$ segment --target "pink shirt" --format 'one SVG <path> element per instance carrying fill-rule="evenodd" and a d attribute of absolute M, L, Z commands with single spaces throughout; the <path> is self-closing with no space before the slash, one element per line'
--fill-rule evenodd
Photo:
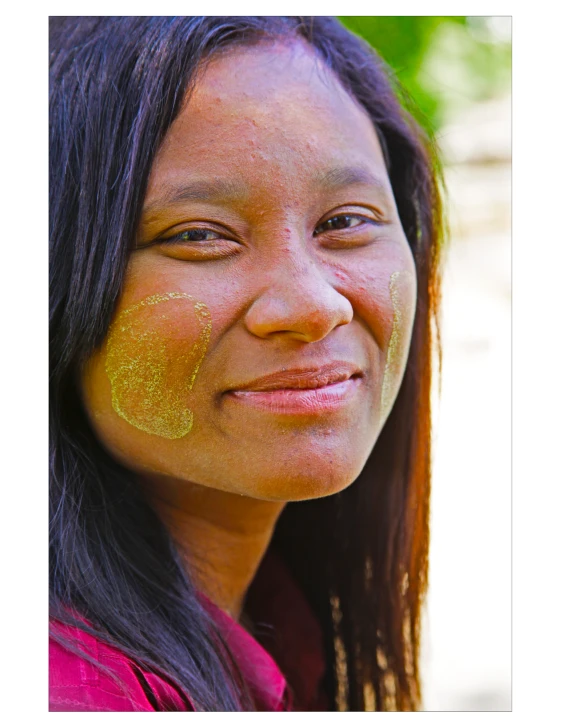
<path fill-rule="evenodd" d="M 292 579 L 282 560 L 268 551 L 249 592 L 245 607 L 256 627 L 257 639 L 207 599 L 205 603 L 227 641 L 252 691 L 258 711 L 327 710 L 327 701 L 319 686 L 325 670 L 321 631 L 304 597 Z M 94 665 L 50 639 L 50 711 L 188 711 L 193 709 L 189 697 L 164 677 L 143 669 L 120 651 L 77 628 L 65 627 L 64 635 L 73 639 L 78 638 L 92 657 L 116 675 L 116 680 Z"/>

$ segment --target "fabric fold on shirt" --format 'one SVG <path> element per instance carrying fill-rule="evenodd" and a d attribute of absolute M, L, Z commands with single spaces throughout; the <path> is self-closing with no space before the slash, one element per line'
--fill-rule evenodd
<path fill-rule="evenodd" d="M 245 607 L 251 623 L 250 630 L 238 623 L 206 597 L 201 594 L 201 600 L 227 643 L 251 691 L 258 711 L 328 711 L 327 702 L 320 688 L 325 669 L 321 630 L 304 596 L 280 557 L 268 550 L 249 591 Z M 191 711 L 193 707 L 189 697 L 166 677 L 142 667 L 124 653 L 81 629 L 55 622 L 56 632 L 91 657 L 98 665 L 92 664 L 86 657 L 78 655 L 51 638 L 49 646 L 50 711 Z"/>

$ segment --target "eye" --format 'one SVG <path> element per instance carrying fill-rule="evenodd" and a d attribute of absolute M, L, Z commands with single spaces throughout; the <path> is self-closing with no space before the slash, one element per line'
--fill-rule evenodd
<path fill-rule="evenodd" d="M 342 230 L 359 226 L 365 223 L 375 223 L 373 221 L 358 215 L 344 214 L 334 216 L 317 226 L 314 232 L 314 237 L 321 233 L 333 230 Z"/>
<path fill-rule="evenodd" d="M 242 248 L 229 232 L 220 230 L 215 230 L 211 227 L 193 226 L 195 227 L 181 229 L 176 232 L 172 228 L 169 232 L 154 240 L 150 245 L 157 245 L 166 256 L 181 260 L 210 260 L 230 257 L 240 252 Z"/>
<path fill-rule="evenodd" d="M 209 229 L 199 228 L 193 228 L 182 232 L 169 238 L 167 238 L 162 242 L 170 243 L 193 242 L 202 242 L 220 240 L 222 236 L 218 233 Z"/>

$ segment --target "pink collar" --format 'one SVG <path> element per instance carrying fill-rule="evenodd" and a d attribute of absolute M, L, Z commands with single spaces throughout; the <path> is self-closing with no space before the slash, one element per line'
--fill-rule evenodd
<path fill-rule="evenodd" d="M 206 597 L 201 595 L 203 604 L 208 610 L 236 659 L 241 670 L 251 689 L 256 702 L 256 706 L 259 711 L 284 711 L 288 709 L 287 683 L 281 671 L 272 657 L 244 628 Z"/>

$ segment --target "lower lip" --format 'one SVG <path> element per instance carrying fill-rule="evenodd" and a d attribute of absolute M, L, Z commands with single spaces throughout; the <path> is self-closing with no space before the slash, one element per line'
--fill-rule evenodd
<path fill-rule="evenodd" d="M 282 389 L 267 391 L 232 391 L 227 394 L 232 399 L 258 409 L 280 414 L 285 414 L 289 415 L 326 413 L 336 411 L 347 404 L 358 389 L 359 378 L 350 378 L 350 379 L 321 387 L 312 389 Z"/>

